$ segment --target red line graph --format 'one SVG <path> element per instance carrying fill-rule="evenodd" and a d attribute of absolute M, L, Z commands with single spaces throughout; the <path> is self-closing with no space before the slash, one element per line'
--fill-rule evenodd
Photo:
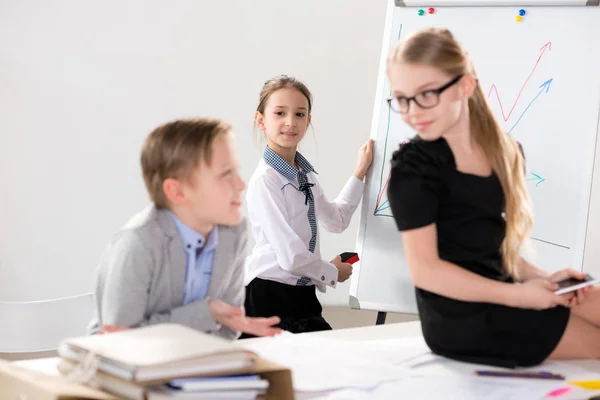
<path fill-rule="evenodd" d="M 537 68 L 543 56 L 547 50 L 551 50 L 552 46 L 551 42 L 548 42 L 540 48 L 540 54 L 532 70 L 522 86 L 509 112 L 506 116 L 500 97 L 497 86 L 493 83 L 488 94 L 488 98 L 495 90 L 496 97 L 500 106 L 502 116 L 505 122 L 509 119 L 517 104 L 519 100 L 524 89 Z"/>

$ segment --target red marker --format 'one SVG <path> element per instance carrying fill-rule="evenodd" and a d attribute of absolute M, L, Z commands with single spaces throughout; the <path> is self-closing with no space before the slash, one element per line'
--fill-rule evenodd
<path fill-rule="evenodd" d="M 345 252 L 341 254 L 340 253 L 341 261 L 345 263 L 353 264 L 358 261 L 359 261 L 359 257 L 357 253 L 353 252 Z"/>

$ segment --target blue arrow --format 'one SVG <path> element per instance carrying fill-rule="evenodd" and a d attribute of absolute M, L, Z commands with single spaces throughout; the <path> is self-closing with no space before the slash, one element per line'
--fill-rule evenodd
<path fill-rule="evenodd" d="M 525 114 L 529 109 L 533 103 L 537 100 L 542 93 L 548 93 L 548 92 L 553 81 L 553 78 L 551 78 L 545 82 L 540 86 L 540 90 L 538 93 L 526 108 L 515 123 L 508 132 L 510 134 L 512 131 L 517 125 L 521 120 Z"/>
<path fill-rule="evenodd" d="M 384 207 L 380 207 L 377 211 L 377 213 L 381 212 L 391 207 L 389 206 L 391 205 L 388 205 Z"/>
<path fill-rule="evenodd" d="M 383 208 L 389 201 L 387 198 L 382 204 L 380 204 L 378 209 L 377 210 L 377 211 L 381 211 Z"/>
<path fill-rule="evenodd" d="M 543 178 L 540 176 L 534 173 L 531 173 L 532 176 L 533 174 L 533 178 L 528 178 L 527 181 L 536 181 L 537 179 L 536 187 L 540 184 L 545 181 L 545 178 Z"/>

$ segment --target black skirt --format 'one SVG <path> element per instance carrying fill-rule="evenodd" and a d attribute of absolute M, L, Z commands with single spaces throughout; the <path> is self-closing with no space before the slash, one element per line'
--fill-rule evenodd
<path fill-rule="evenodd" d="M 417 288 L 417 296 L 424 338 L 431 350 L 439 355 L 465 362 L 498 366 L 507 368 L 528 367 L 540 364 L 554 351 L 564 334 L 570 315 L 570 309 L 560 306 L 544 310 L 522 309 L 487 303 L 468 303 L 442 297 Z"/>
<path fill-rule="evenodd" d="M 277 326 L 284 330 L 294 333 L 298 333 L 328 330 L 332 329 L 322 316 L 322 307 L 317 298 L 315 286 L 293 286 L 273 281 L 256 278 L 252 280 L 246 288 L 245 310 L 247 315 L 253 317 L 265 317 L 278 316 L 282 321 Z M 243 334 L 241 338 L 254 337 L 251 335 Z"/>

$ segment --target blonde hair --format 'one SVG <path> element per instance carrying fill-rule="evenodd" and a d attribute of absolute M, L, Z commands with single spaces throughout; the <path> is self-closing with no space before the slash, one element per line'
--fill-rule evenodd
<path fill-rule="evenodd" d="M 197 119 L 177 120 L 163 124 L 152 131 L 146 139 L 142 149 L 140 160 L 144 182 L 150 198 L 158 208 L 168 208 L 169 203 L 163 189 L 163 183 L 167 178 L 188 179 L 202 160 L 209 166 L 211 162 L 212 147 L 216 138 L 229 132 L 232 128 L 229 124 L 220 120 L 211 118 L 199 118 Z"/>
<path fill-rule="evenodd" d="M 524 159 L 518 143 L 503 131 L 493 114 L 480 84 L 477 82 L 477 87 L 468 101 L 470 132 L 473 138 L 482 148 L 501 184 L 505 199 L 506 234 L 501 247 L 504 267 L 511 275 L 515 276 L 521 248 L 528 243 L 528 235 L 533 223 L 533 216 L 531 203 L 526 185 L 524 170 Z M 464 74 L 472 74 L 476 76 L 476 72 L 466 53 L 447 29 L 427 28 L 410 36 L 397 45 L 388 58 L 388 68 L 395 63 L 421 64 L 437 68 L 452 76 Z"/>

